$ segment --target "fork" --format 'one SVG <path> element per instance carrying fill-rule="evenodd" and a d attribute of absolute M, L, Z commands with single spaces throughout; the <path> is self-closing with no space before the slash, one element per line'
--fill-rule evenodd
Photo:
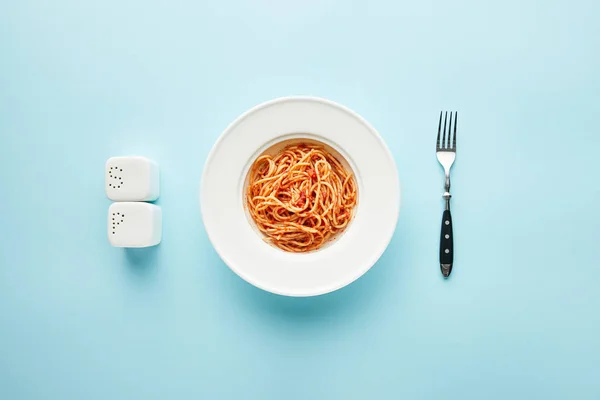
<path fill-rule="evenodd" d="M 440 114 L 437 139 L 436 154 L 438 160 L 444 169 L 445 175 L 445 190 L 443 197 L 445 200 L 445 208 L 442 219 L 440 241 L 440 250 L 439 257 L 441 272 L 445 278 L 449 277 L 453 266 L 453 236 L 452 221 L 450 209 L 450 170 L 455 160 L 456 154 L 456 138 L 457 112 L 454 112 L 454 126 L 451 112 L 447 130 L 448 112 L 441 111 Z M 444 116 L 443 131 L 442 128 L 442 114 Z M 453 135 L 452 128 L 454 129 Z"/>

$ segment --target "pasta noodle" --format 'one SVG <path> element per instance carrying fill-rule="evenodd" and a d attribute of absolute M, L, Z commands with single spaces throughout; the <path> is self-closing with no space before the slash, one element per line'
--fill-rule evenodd
<path fill-rule="evenodd" d="M 263 155 L 257 158 L 250 169 L 246 198 L 247 209 L 259 230 L 265 235 L 265 240 L 283 250 L 291 252 L 305 252 L 317 249 L 337 234 L 344 230 L 354 215 L 354 209 L 357 202 L 357 188 L 353 174 L 348 172 L 341 163 L 321 146 L 309 144 L 299 144 L 286 147 L 275 156 Z"/>

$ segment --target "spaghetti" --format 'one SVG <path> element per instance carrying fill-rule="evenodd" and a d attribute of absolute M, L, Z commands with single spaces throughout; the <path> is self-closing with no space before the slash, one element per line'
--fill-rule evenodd
<path fill-rule="evenodd" d="M 348 172 L 337 159 L 320 146 L 309 144 L 299 144 L 286 147 L 275 156 L 263 155 L 257 158 L 250 169 L 246 200 L 247 208 L 258 228 L 265 236 L 266 241 L 286 251 L 293 252 L 304 252 L 318 249 L 331 238 L 345 229 L 354 214 L 354 209 L 357 202 L 357 187 L 353 174 Z"/>

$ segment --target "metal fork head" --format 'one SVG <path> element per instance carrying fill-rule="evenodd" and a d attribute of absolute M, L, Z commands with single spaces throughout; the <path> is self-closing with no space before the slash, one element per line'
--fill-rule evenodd
<path fill-rule="evenodd" d="M 457 117 L 457 112 L 454 112 L 454 126 L 453 123 L 452 112 L 450 112 L 450 118 L 447 129 L 448 116 L 448 112 L 443 112 L 443 110 L 440 114 L 438 130 L 436 151 L 438 152 L 442 151 L 455 152 L 456 150 L 456 139 Z M 442 116 L 444 117 L 443 131 L 442 128 Z"/>
<path fill-rule="evenodd" d="M 445 174 L 445 190 L 444 196 L 448 201 L 450 197 L 450 169 L 455 160 L 456 152 L 456 138 L 457 116 L 457 112 L 454 112 L 454 122 L 452 116 L 452 112 L 450 112 L 450 119 L 448 124 L 448 112 L 441 112 L 439 122 L 437 139 L 436 154 L 439 163 L 443 166 Z M 443 131 L 442 128 L 442 116 L 444 116 Z"/>

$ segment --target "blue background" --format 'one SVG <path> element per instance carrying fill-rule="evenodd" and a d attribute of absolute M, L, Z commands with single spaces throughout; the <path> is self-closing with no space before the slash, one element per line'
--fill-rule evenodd
<path fill-rule="evenodd" d="M 299 2 L 269 0 L 241 1 L 3 1 L 0 7 L 0 354 L 0 399 L 95 399 L 170 398 L 311 399 L 365 398 L 416 399 L 600 399 L 598 334 L 600 330 L 598 149 L 600 145 L 600 6 L 595 1 L 371 1 L 311 0 Z M 378 129 L 395 156 L 403 188 L 401 214 L 394 240 L 378 264 L 359 281 L 333 294 L 307 299 L 284 298 L 257 290 L 230 272 L 213 251 L 202 225 L 198 206 L 199 182 L 205 158 L 221 131 L 239 114 L 262 101 L 289 94 L 321 95 L 356 110 Z M 126 251 L 108 246 L 103 167 L 110 155 L 147 155 L 161 165 L 164 236 L 162 245 L 150 251 Z M 450 280 L 442 280 L 437 260 L 444 177 L 433 152 L 439 110 L 459 110 L 458 153 L 453 176 L 456 265 Z"/>

